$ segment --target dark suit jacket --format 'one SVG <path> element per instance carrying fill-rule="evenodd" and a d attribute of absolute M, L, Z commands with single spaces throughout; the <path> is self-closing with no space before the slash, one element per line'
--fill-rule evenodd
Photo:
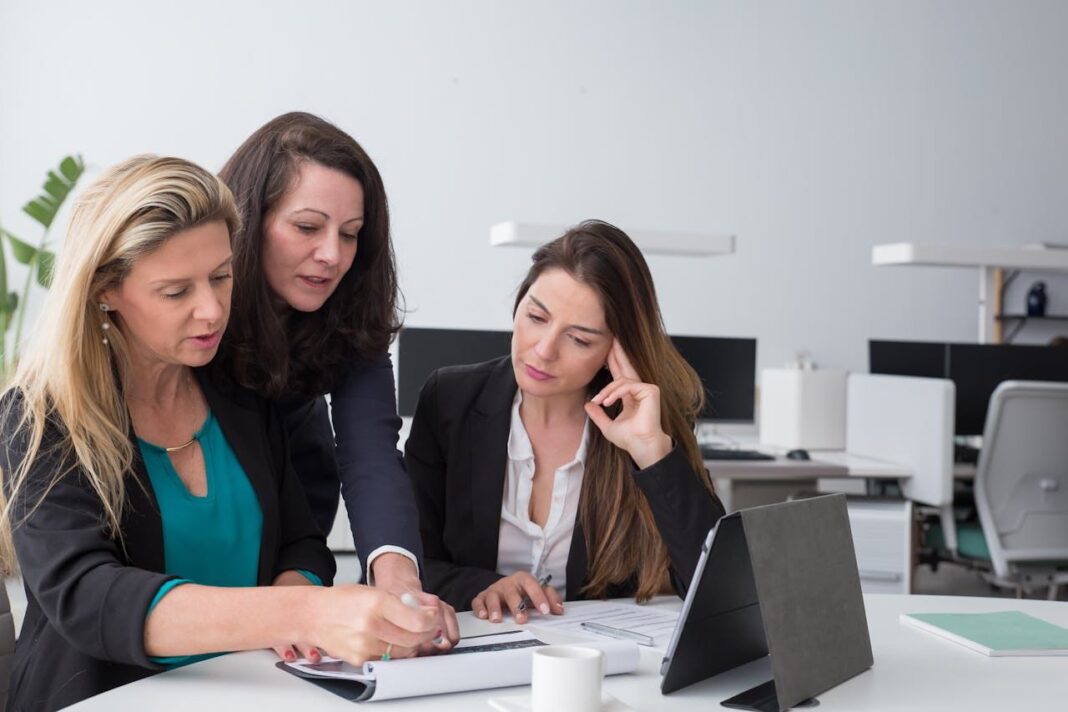
<path fill-rule="evenodd" d="M 54 447 L 62 444 L 63 436 L 56 425 L 49 425 L 23 494 L 14 500 L 14 541 L 29 603 L 17 643 L 8 710 L 53 710 L 162 670 L 148 658 L 144 644 L 144 627 L 149 605 L 163 583 L 175 577 L 164 573 L 163 523 L 144 464 L 139 457 L 126 486 L 127 499 L 121 523 L 121 542 L 105 534 L 101 503 L 78 469 L 68 469 L 35 510 L 28 509 L 38 500 L 42 489 L 64 465 Z M 329 586 L 334 575 L 334 561 L 313 521 L 289 463 L 285 435 L 276 410 L 247 392 L 214 382 L 198 370 L 203 392 L 228 442 L 253 486 L 263 514 L 257 583 L 268 586 L 279 573 L 296 568 L 314 572 Z M 0 448 L 0 465 L 7 473 L 20 462 L 26 451 L 28 432 L 16 431 L 19 397 L 9 391 L 2 406 L 14 406 L 2 426 L 5 447 Z"/>
<path fill-rule="evenodd" d="M 433 373 L 422 389 L 406 449 L 406 464 L 415 489 L 424 548 L 427 589 L 461 610 L 469 609 L 472 598 L 501 577 L 496 573 L 500 517 L 507 462 L 507 444 L 511 422 L 510 413 L 517 387 L 509 357 L 478 364 L 444 368 Z M 717 497 L 709 494 L 691 468 L 682 451 L 677 448 L 659 462 L 633 475 L 648 502 L 671 558 L 672 580 L 677 592 L 684 593 L 692 577 L 705 536 L 724 511 Z M 566 571 L 566 599 L 578 599 L 588 579 L 586 542 L 580 526 L 576 521 Z M 633 596 L 636 591 L 636 581 L 622 582 L 607 593 L 611 597 Z"/>
<path fill-rule="evenodd" d="M 393 369 L 389 355 L 385 354 L 377 360 L 350 368 L 332 392 L 329 412 L 324 398 L 290 398 L 280 402 L 291 447 L 291 459 L 305 492 L 315 520 L 325 535 L 333 527 L 339 499 L 339 487 L 344 498 L 357 553 L 366 566 L 370 554 L 380 546 L 391 545 L 409 550 L 421 563 L 422 551 L 418 529 L 418 513 L 401 455 L 396 446 L 401 422 L 397 414 Z"/>

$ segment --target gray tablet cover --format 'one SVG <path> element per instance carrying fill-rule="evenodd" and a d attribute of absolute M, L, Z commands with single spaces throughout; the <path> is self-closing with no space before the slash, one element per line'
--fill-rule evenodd
<path fill-rule="evenodd" d="M 785 709 L 825 691 L 874 665 L 856 560 L 844 495 L 832 495 L 743 510 L 741 514 L 780 708 Z"/>
<path fill-rule="evenodd" d="M 785 710 L 832 687 L 869 668 L 873 659 L 844 494 L 827 496 L 743 510 L 721 518 L 710 547 L 698 564 L 677 633 L 677 638 L 665 661 L 662 691 L 666 694 L 770 653 L 778 710 Z"/>

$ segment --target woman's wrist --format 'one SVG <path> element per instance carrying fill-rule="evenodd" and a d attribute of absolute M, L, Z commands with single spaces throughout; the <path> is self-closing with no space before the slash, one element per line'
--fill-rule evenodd
<path fill-rule="evenodd" d="M 662 432 L 646 440 L 636 442 L 628 449 L 628 453 L 639 469 L 645 469 L 660 461 L 670 453 L 673 448 L 673 440 L 666 434 Z"/>
<path fill-rule="evenodd" d="M 422 588 L 417 569 L 414 563 L 404 555 L 391 552 L 381 554 L 375 558 L 371 565 L 371 570 L 374 576 L 374 586 L 394 593 L 398 595 L 406 591 L 414 590 L 421 591 Z"/>
<path fill-rule="evenodd" d="M 285 587 L 286 592 L 294 598 L 285 601 L 285 605 L 293 604 L 289 611 L 291 617 L 293 629 L 284 643 L 302 642 L 316 643 L 320 636 L 323 606 L 329 606 L 327 599 L 331 590 L 330 588 L 310 586 Z M 296 615 L 291 614 L 296 611 Z"/>

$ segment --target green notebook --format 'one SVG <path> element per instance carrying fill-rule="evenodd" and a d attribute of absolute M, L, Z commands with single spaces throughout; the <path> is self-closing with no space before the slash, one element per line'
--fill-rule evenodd
<path fill-rule="evenodd" d="M 990 613 L 923 613 L 901 614 L 901 622 L 911 625 L 990 656 L 1057 656 L 1068 655 L 1068 629 L 1047 622 L 1018 611 L 1003 611 Z"/>

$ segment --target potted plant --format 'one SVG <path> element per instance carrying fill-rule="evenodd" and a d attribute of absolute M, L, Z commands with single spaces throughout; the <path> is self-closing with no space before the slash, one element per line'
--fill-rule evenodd
<path fill-rule="evenodd" d="M 55 253 L 48 249 L 50 229 L 61 207 L 85 171 L 85 165 L 80 155 L 64 157 L 55 170 L 48 171 L 41 193 L 23 206 L 23 211 L 43 227 L 43 231 L 35 246 L 0 226 L 0 374 L 6 375 L 17 359 L 25 316 L 34 282 L 46 290 L 51 282 Z M 21 293 L 9 289 L 5 242 L 16 261 L 27 267 Z M 8 349 L 8 333 L 13 323 L 15 327 L 14 337 Z"/>

